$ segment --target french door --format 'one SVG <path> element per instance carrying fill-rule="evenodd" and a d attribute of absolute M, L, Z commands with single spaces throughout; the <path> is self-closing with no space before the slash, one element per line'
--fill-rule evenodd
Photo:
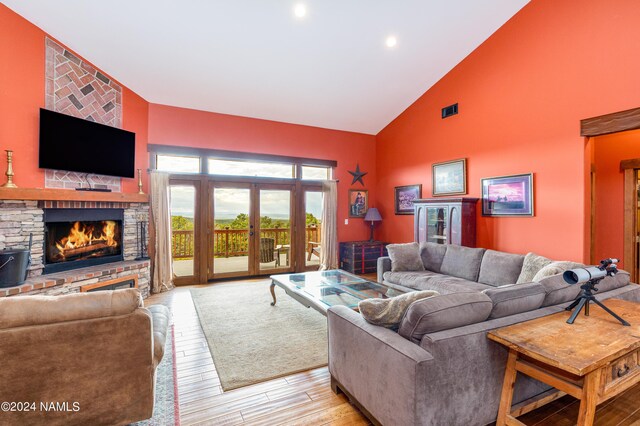
<path fill-rule="evenodd" d="M 294 256 L 298 249 L 298 243 L 295 236 L 296 222 L 296 197 L 295 184 L 279 184 L 232 182 L 209 182 L 208 198 L 209 202 L 207 233 L 207 279 L 214 279 L 294 272 Z"/>
<path fill-rule="evenodd" d="M 321 186 L 316 183 L 274 183 L 252 182 L 248 179 L 236 181 L 206 178 L 193 178 L 186 176 L 173 176 L 170 182 L 174 281 L 176 285 L 205 283 L 210 280 L 317 270 L 319 266 L 322 198 Z"/>

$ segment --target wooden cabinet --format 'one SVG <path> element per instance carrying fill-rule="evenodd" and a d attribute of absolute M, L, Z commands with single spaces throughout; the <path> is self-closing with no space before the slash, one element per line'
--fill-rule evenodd
<path fill-rule="evenodd" d="M 419 199 L 414 201 L 414 241 L 419 242 L 427 241 L 442 244 L 454 244 L 472 247 L 476 247 L 476 212 L 477 198 L 435 198 L 431 199 Z"/>
<path fill-rule="evenodd" d="M 377 258 L 388 255 L 386 248 L 387 243 L 379 241 L 354 241 L 352 242 L 340 242 L 339 246 L 340 256 L 340 268 L 346 271 L 357 274 L 374 273 L 377 269 Z"/>

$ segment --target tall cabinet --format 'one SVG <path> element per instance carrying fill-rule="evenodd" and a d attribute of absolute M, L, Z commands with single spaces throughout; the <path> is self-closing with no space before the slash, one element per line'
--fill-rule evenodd
<path fill-rule="evenodd" d="M 471 247 L 476 247 L 476 207 L 478 198 L 468 198 L 442 198 L 418 199 L 414 201 L 414 241 L 419 242 L 427 241 L 442 244 L 454 244 Z"/>

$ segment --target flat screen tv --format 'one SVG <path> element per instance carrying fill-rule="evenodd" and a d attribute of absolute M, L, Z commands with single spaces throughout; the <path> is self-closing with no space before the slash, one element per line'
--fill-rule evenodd
<path fill-rule="evenodd" d="M 39 167 L 43 168 L 122 177 L 133 178 L 135 171 L 135 133 L 62 114 L 40 108 L 39 159 Z"/>

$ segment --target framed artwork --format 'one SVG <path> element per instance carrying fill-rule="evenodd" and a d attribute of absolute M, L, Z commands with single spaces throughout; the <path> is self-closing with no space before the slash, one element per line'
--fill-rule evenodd
<path fill-rule="evenodd" d="M 411 185 L 395 187 L 395 215 L 414 215 L 413 201 L 422 197 L 422 186 L 420 183 L 415 185 Z"/>
<path fill-rule="evenodd" d="M 482 179 L 482 216 L 534 216 L 533 183 L 533 173 L 516 175 L 487 178 Z"/>
<path fill-rule="evenodd" d="M 466 182 L 466 159 L 459 159 L 446 162 L 433 164 L 432 169 L 433 184 L 432 191 L 434 196 L 449 195 L 461 195 L 467 193 Z"/>
<path fill-rule="evenodd" d="M 367 212 L 368 208 L 368 190 L 349 190 L 349 217 L 364 218 Z"/>

